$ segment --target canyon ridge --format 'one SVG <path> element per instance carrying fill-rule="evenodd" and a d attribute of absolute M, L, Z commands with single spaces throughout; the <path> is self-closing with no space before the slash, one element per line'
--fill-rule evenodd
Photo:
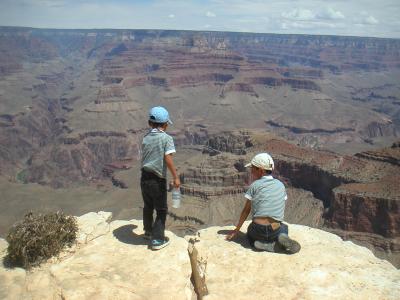
<path fill-rule="evenodd" d="M 354 37 L 153 30 L 65 30 L 12 27 L 0 27 L 0 188 L 1 192 L 0 235 L 5 236 L 8 228 L 30 210 L 43 212 L 60 209 L 74 215 L 100 210 L 112 211 L 117 219 L 141 218 L 142 201 L 139 188 L 141 139 L 147 131 L 147 112 L 154 104 L 168 107 L 174 124 L 167 131 L 174 137 L 177 149 L 176 159 L 182 182 L 183 204 L 181 209 L 171 209 L 168 218 L 169 229 L 182 236 L 213 225 L 223 226 L 235 223 L 243 204 L 243 194 L 248 184 L 244 165 L 256 152 L 267 151 L 275 158 L 276 174 L 287 186 L 289 198 L 286 210 L 286 220 L 291 223 L 320 228 L 370 248 L 378 257 L 388 259 L 395 267 L 400 267 L 400 140 L 400 40 Z"/>

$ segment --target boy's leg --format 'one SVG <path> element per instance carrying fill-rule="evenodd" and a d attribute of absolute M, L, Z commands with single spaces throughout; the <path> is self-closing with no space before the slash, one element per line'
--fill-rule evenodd
<path fill-rule="evenodd" d="M 272 242 L 276 239 L 278 230 L 274 231 L 273 231 L 271 227 L 267 225 L 262 225 L 253 222 L 249 224 L 247 231 L 247 236 L 251 245 L 253 246 L 254 241 L 259 240 L 257 241 L 268 242 Z"/>
<path fill-rule="evenodd" d="M 278 238 L 278 244 L 289 254 L 293 254 L 299 252 L 301 248 L 300 244 L 296 241 L 292 239 L 289 238 L 288 233 L 288 226 L 282 222 Z"/>
<path fill-rule="evenodd" d="M 165 238 L 164 232 L 165 228 L 166 218 L 168 210 L 167 201 L 167 197 L 166 180 L 160 178 L 158 181 L 157 194 L 154 200 L 154 207 L 157 213 L 153 228 L 152 234 L 152 238 L 158 240 L 164 240 Z"/>
<path fill-rule="evenodd" d="M 251 247 L 254 247 L 254 242 L 261 239 L 264 240 L 264 232 L 261 227 L 257 224 L 253 222 L 251 222 L 248 227 L 247 230 L 247 237 Z"/>
<path fill-rule="evenodd" d="M 141 188 L 144 205 L 143 210 L 143 224 L 145 233 L 151 233 L 153 228 L 153 211 L 154 209 L 153 204 L 152 189 L 154 189 L 154 184 L 151 183 L 151 181 L 142 179 L 141 182 Z"/>
<path fill-rule="evenodd" d="M 165 179 L 161 179 L 156 175 L 154 173 L 142 170 L 141 183 L 142 194 L 144 203 L 143 212 L 143 222 L 145 233 L 151 234 L 154 228 L 153 219 L 153 213 L 156 208 L 156 204 L 160 195 L 160 181 L 163 180 L 165 183 Z"/>
<path fill-rule="evenodd" d="M 284 234 L 288 235 L 288 227 L 285 223 L 281 223 L 281 225 L 279 229 L 279 235 Z"/>
<path fill-rule="evenodd" d="M 279 229 L 273 230 L 271 226 L 267 225 L 261 225 L 253 222 L 248 225 L 247 235 L 249 242 L 251 246 L 257 249 L 266 251 L 271 252 L 275 252 L 275 242 L 278 236 Z"/>

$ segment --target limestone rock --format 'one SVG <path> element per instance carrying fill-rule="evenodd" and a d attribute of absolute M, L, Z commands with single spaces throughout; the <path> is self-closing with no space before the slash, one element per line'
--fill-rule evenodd
<path fill-rule="evenodd" d="M 8 243 L 4 239 L 0 238 L 0 253 L 3 253 L 4 250 L 5 252 L 8 246 Z"/>
<path fill-rule="evenodd" d="M 301 243 L 302 249 L 298 254 L 290 255 L 253 251 L 249 246 L 243 232 L 236 242 L 227 242 L 224 237 L 233 227 L 212 227 L 199 231 L 198 241 L 195 245 L 206 264 L 206 282 L 209 292 L 205 299 L 261 299 L 266 298 L 277 299 L 397 299 L 400 292 L 400 271 L 396 269 L 388 262 L 377 258 L 367 249 L 342 240 L 337 236 L 320 230 L 298 225 L 289 225 L 290 235 Z M 10 269 L 0 266 L 0 299 L 7 299 L 191 299 L 195 298 L 190 280 L 191 270 L 187 249 L 189 236 L 181 238 L 168 231 L 165 232 L 172 242 L 169 246 L 158 251 L 148 250 L 148 241 L 143 239 L 142 221 L 115 221 L 108 223 L 111 213 L 89 213 L 77 219 L 82 230 L 92 237 L 86 243 L 78 244 L 62 254 L 58 259 L 54 259 L 28 272 L 20 268 Z M 7 244 L 5 240 L 0 240 L 0 259 L 5 256 Z M 105 231 L 105 223 L 109 225 L 109 231 Z M 245 232 L 248 222 L 241 229 Z"/>
<path fill-rule="evenodd" d="M 110 224 L 111 232 L 92 241 L 73 256 L 60 263 L 50 267 L 49 272 L 59 283 L 64 299 L 171 299 L 175 297 L 179 299 L 186 299 L 191 297 L 190 282 L 189 278 L 191 273 L 190 266 L 186 252 L 187 242 L 182 238 L 178 238 L 167 231 L 167 235 L 171 237 L 171 245 L 159 251 L 152 251 L 148 249 L 148 242 L 141 237 L 142 231 L 142 222 L 133 220 L 132 222 L 124 221 L 115 221 Z"/>
<path fill-rule="evenodd" d="M 291 255 L 263 252 L 257 252 L 251 249 L 244 234 L 240 235 L 236 242 L 228 242 L 224 239 L 229 227 L 211 227 L 200 231 L 201 241 L 195 244 L 201 256 L 207 260 L 206 281 L 209 293 L 204 299 L 263 299 L 267 297 L 271 299 L 397 299 L 400 292 L 400 271 L 394 268 L 389 262 L 377 259 L 370 250 L 356 245 L 351 242 L 344 242 L 338 236 L 316 229 L 300 225 L 289 225 L 289 235 L 301 243 L 302 248 L 299 253 Z M 249 221 L 242 226 L 242 232 L 245 232 Z"/>
<path fill-rule="evenodd" d="M 20 268 L 17 268 L 12 270 L 6 269 L 2 266 L 0 269 L 0 299 L 23 299 L 22 294 L 25 288 L 26 276 L 26 271 Z"/>
<path fill-rule="evenodd" d="M 78 218 L 78 222 L 79 230 L 77 238 L 78 243 L 86 243 L 96 238 L 109 232 L 110 228 L 109 222 L 113 214 L 109 212 L 100 212 L 96 213 L 94 212 L 90 212 Z"/>
<path fill-rule="evenodd" d="M 23 290 L 26 277 L 26 273 L 24 269 L 18 268 L 12 270 L 4 268 L 3 264 L 1 264 L 0 271 L 0 299 L 12 299 L 11 294 L 15 300 L 21 298 L 21 295 Z M 5 240 L 0 238 L 0 253 L 1 261 L 6 254 L 8 244 Z"/>
<path fill-rule="evenodd" d="M 170 237 L 172 243 L 167 247 L 158 251 L 151 251 L 148 247 L 148 242 L 142 238 L 142 221 L 115 221 L 108 224 L 107 220 L 111 217 L 111 213 L 89 213 L 77 219 L 82 231 L 87 233 L 88 238 L 86 244 L 80 244 L 70 249 L 68 255 L 62 254 L 59 260 L 53 259 L 29 272 L 19 268 L 11 269 L 0 267 L 0 299 L 7 299 L 150 299 L 191 299 L 192 295 L 190 279 L 191 271 L 187 251 L 187 243 L 185 239 L 177 237 L 167 230 L 166 235 Z M 5 249 L 7 242 L 0 240 L 1 249 Z M 5 257 L 5 251 L 1 251 L 1 258 Z M 104 229 L 107 222 L 109 230 Z"/>

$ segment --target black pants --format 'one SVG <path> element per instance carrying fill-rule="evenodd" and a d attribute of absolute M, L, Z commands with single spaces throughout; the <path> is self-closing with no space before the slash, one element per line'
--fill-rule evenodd
<path fill-rule="evenodd" d="M 143 170 L 142 169 L 141 184 L 141 188 L 144 205 L 143 212 L 143 223 L 145 232 L 152 233 L 152 239 L 158 239 L 162 240 L 166 237 L 164 235 L 166 218 L 168 210 L 167 202 L 167 198 L 166 179 L 159 177 L 153 173 Z M 153 225 L 153 211 L 156 210 L 156 219 Z"/>
<path fill-rule="evenodd" d="M 288 226 L 282 222 L 279 228 L 275 230 L 272 229 L 271 225 L 261 225 L 253 222 L 249 224 L 247 231 L 247 237 L 252 247 L 254 247 L 254 242 L 257 240 L 263 242 L 272 242 L 276 241 L 280 233 L 281 234 L 288 234 Z"/>

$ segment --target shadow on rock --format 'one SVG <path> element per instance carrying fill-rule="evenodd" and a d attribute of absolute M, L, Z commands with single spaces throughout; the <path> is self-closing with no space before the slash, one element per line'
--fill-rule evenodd
<path fill-rule="evenodd" d="M 148 245 L 148 241 L 143 238 L 143 235 L 139 235 L 133 232 L 133 230 L 138 227 L 137 226 L 132 224 L 127 224 L 129 225 L 124 225 L 113 230 L 113 234 L 119 241 L 127 244 L 138 245 Z"/>
<path fill-rule="evenodd" d="M 8 254 L 3 258 L 2 263 L 4 268 L 9 269 L 13 269 L 17 267 L 19 266 L 15 266 L 11 263 L 11 259 L 10 261 Z"/>
<path fill-rule="evenodd" d="M 248 241 L 246 234 L 242 232 L 239 232 L 235 238 L 235 239 L 226 242 L 234 242 L 239 244 L 245 248 L 252 249 Z M 223 235 L 227 235 L 231 233 L 233 231 L 231 230 L 220 230 L 216 233 Z"/>

